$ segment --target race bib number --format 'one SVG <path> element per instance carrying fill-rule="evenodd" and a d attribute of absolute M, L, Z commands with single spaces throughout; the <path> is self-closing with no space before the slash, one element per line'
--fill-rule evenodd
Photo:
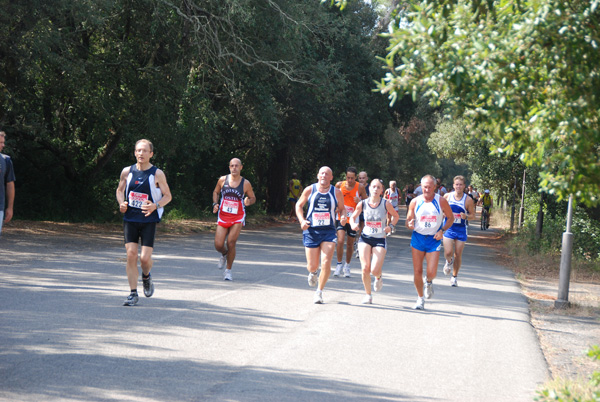
<path fill-rule="evenodd" d="M 239 203 L 239 202 L 227 200 L 224 200 L 222 206 L 222 211 L 227 213 L 236 214 L 238 213 Z"/>
<path fill-rule="evenodd" d="M 330 219 L 330 213 L 328 212 L 313 212 L 312 217 L 312 225 L 313 227 L 324 226 L 329 226 L 331 222 Z"/>
<path fill-rule="evenodd" d="M 349 206 L 345 206 L 347 217 L 350 217 L 354 211 L 355 210 L 354 208 Z"/>
<path fill-rule="evenodd" d="M 128 200 L 128 204 L 129 206 L 134 208 L 141 209 L 142 206 L 144 202 L 148 200 L 149 198 L 148 194 L 131 191 L 129 194 Z"/>
<path fill-rule="evenodd" d="M 431 227 L 435 224 L 437 223 L 437 216 L 433 215 L 424 215 L 422 216 L 421 216 L 420 220 L 423 224 L 423 226 L 427 228 Z"/>
<path fill-rule="evenodd" d="M 383 233 L 383 231 L 382 222 L 377 222 L 365 221 L 366 233 L 373 235 L 374 234 L 379 234 Z"/>
<path fill-rule="evenodd" d="M 455 217 L 454 223 L 461 223 L 462 221 L 461 215 L 459 212 L 458 214 L 454 213 L 454 219 Z"/>

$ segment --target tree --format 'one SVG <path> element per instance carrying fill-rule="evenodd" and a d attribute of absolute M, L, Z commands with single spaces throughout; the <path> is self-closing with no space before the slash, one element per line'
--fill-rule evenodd
<path fill-rule="evenodd" d="M 495 153 L 516 154 L 527 166 L 540 165 L 541 189 L 564 199 L 570 194 L 590 206 L 599 202 L 600 165 L 598 158 L 600 143 L 599 115 L 600 55 L 598 48 L 600 37 L 598 0 L 564 2 L 559 0 L 510 0 L 494 1 L 472 0 L 467 1 L 427 0 L 411 5 L 405 15 L 411 23 L 395 28 L 389 39 L 388 55 L 385 59 L 388 72 L 379 84 L 380 92 L 388 94 L 392 103 L 404 95 L 425 96 L 435 105 L 444 104 L 446 112 L 455 119 L 466 118 L 481 139 L 489 140 Z"/>

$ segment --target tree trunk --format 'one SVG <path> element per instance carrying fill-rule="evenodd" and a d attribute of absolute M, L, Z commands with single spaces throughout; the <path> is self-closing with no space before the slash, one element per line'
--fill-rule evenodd
<path fill-rule="evenodd" d="M 268 166 L 266 181 L 267 185 L 266 194 L 266 208 L 268 213 L 281 213 L 285 210 L 287 202 L 288 180 L 289 149 L 285 148 L 274 152 L 273 157 Z"/>
<path fill-rule="evenodd" d="M 541 193 L 539 208 L 538 214 L 537 215 L 536 230 L 535 235 L 537 239 L 540 239 L 542 235 L 543 227 L 543 222 L 544 214 L 543 210 L 544 204 L 544 197 L 545 193 Z"/>

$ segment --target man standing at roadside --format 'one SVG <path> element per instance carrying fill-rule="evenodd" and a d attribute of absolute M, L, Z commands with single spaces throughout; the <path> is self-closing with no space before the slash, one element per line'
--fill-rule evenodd
<path fill-rule="evenodd" d="M 352 230 L 348 222 L 341 224 L 337 224 L 337 264 L 334 272 L 334 276 L 339 276 L 343 273 L 344 277 L 351 278 L 350 268 L 350 264 L 353 252 L 354 242 L 356 235 L 356 231 Z M 344 199 L 344 203 L 346 218 L 352 215 L 359 201 L 368 198 L 364 186 L 356 181 L 357 175 L 357 169 L 354 167 L 348 167 L 346 170 L 346 180 L 336 183 L 335 187 L 341 190 Z M 343 262 L 344 252 L 344 243 L 346 243 L 346 254 L 345 263 Z"/>
<path fill-rule="evenodd" d="M 453 287 L 458 286 L 457 277 L 462 261 L 462 255 L 467 239 L 467 219 L 475 220 L 475 209 L 473 199 L 464 192 L 465 188 L 465 178 L 460 175 L 453 178 L 453 183 L 454 191 L 448 194 L 444 197 L 448 202 L 454 214 L 454 224 L 443 234 L 443 240 L 445 263 L 443 271 L 446 276 L 452 274 L 450 282 Z"/>
<path fill-rule="evenodd" d="M 310 186 L 305 188 L 296 206 L 296 214 L 303 232 L 303 243 L 305 247 L 308 275 L 308 283 L 310 287 L 318 286 L 313 299 L 315 304 L 323 304 L 322 292 L 329 278 L 335 245 L 337 240 L 336 231 L 336 213 L 340 214 L 341 218 L 340 223 L 345 226 L 347 220 L 343 196 L 339 189 L 331 185 L 333 177 L 332 171 L 328 166 L 320 167 L 317 177 L 318 181 Z M 303 208 L 308 201 L 308 208 L 305 220 Z M 321 265 L 321 273 L 317 276 L 317 271 L 319 267 L 319 261 Z"/>
<path fill-rule="evenodd" d="M 415 198 L 409 206 L 406 221 L 406 227 L 413 231 L 411 239 L 411 244 L 414 274 L 414 283 L 419 297 L 413 309 L 424 310 L 425 298 L 430 299 L 434 294 L 432 281 L 436 277 L 442 238 L 445 230 L 452 226 L 455 219 L 447 200 L 435 193 L 436 183 L 434 176 L 426 175 L 421 180 L 421 186 L 423 190 L 423 194 Z M 423 260 L 426 260 L 426 279 L 425 288 L 423 284 Z M 445 225 L 443 219 L 445 215 L 446 219 Z"/>
<path fill-rule="evenodd" d="M 219 270 L 225 267 L 224 276 L 224 280 L 232 281 L 232 273 L 231 268 L 236 255 L 236 244 L 242 228 L 245 223 L 246 212 L 244 208 L 257 202 L 251 183 L 241 176 L 242 164 L 241 160 L 237 158 L 233 158 L 229 164 L 230 174 L 220 177 L 213 192 L 213 213 L 218 213 L 218 220 L 214 243 L 216 249 L 221 255 L 218 265 Z"/>
<path fill-rule="evenodd" d="M 3 223 L 8 223 L 12 219 L 15 194 L 15 177 L 11 158 L 7 155 L 0 153 L 0 235 L 1 235 Z M 4 131 L 0 131 L 0 152 L 4 149 L 6 133 Z"/>
<path fill-rule="evenodd" d="M 295 205 L 303 189 L 300 180 L 297 179 L 297 174 L 293 172 L 292 178 L 289 182 L 289 188 L 288 199 L 291 205 L 289 220 L 293 219 L 296 213 L 295 209 Z"/>
<path fill-rule="evenodd" d="M 151 297 L 154 292 L 154 286 L 150 272 L 153 266 L 152 255 L 156 229 L 156 225 L 161 219 L 164 210 L 164 206 L 170 202 L 172 198 L 165 174 L 149 162 L 153 155 L 153 144 L 149 140 L 143 139 L 136 142 L 134 154 L 137 162 L 133 165 L 123 168 L 116 194 L 120 212 L 124 213 L 124 234 L 127 256 L 126 271 L 131 293 L 124 302 L 124 306 L 134 306 L 138 301 L 137 285 L 139 272 L 137 267 L 138 253 L 138 244 L 140 240 L 142 245 L 140 259 L 144 292 L 145 297 Z"/>

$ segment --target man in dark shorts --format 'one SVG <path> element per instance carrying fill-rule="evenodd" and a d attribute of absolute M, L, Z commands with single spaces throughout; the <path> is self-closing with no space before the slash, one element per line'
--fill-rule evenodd
<path fill-rule="evenodd" d="M 12 219 L 15 194 L 15 177 L 11 158 L 7 155 L 0 153 L 0 234 L 1 234 L 3 223 L 8 223 Z M 5 145 L 5 132 L 0 130 L 0 152 L 2 151 Z M 6 200 L 6 206 L 5 203 L 5 198 Z"/>
<path fill-rule="evenodd" d="M 149 162 L 153 155 L 153 144 L 149 140 L 143 139 L 136 142 L 134 154 L 137 162 L 133 165 L 123 168 L 116 194 L 120 212 L 124 213 L 124 234 L 127 256 L 126 271 L 131 293 L 124 302 L 124 306 L 134 306 L 138 301 L 137 285 L 139 272 L 137 267 L 138 253 L 138 244 L 141 238 L 141 249 L 140 262 L 142 274 L 144 293 L 145 297 L 151 297 L 154 292 L 154 286 L 150 272 L 153 264 L 152 255 L 154 244 L 156 225 L 160 220 L 164 211 L 164 206 L 170 202 L 172 198 L 165 174 Z"/>

